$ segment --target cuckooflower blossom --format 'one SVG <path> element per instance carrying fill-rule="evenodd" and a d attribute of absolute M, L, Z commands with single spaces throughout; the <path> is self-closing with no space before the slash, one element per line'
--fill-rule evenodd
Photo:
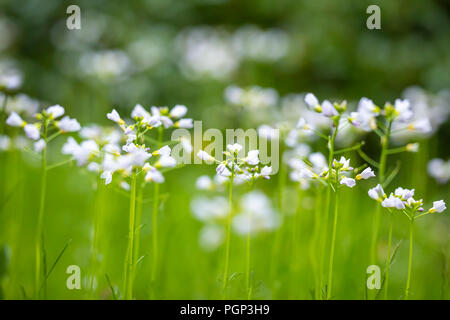
<path fill-rule="evenodd" d="M 374 188 L 370 189 L 368 192 L 368 194 L 371 198 L 380 202 L 382 202 L 386 196 L 385 191 L 384 193 L 383 187 L 379 184 Z"/>

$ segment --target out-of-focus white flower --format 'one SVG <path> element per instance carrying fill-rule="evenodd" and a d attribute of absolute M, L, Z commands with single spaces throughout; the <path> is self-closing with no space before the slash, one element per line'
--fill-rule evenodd
<path fill-rule="evenodd" d="M 63 146 L 62 151 L 63 154 L 67 154 L 71 155 L 76 160 L 78 165 L 81 166 L 85 165 L 91 157 L 95 157 L 99 152 L 99 148 L 97 144 L 94 140 L 86 140 L 79 144 L 78 144 L 73 137 L 69 137 L 67 141 Z"/>
<path fill-rule="evenodd" d="M 356 176 L 356 180 L 367 179 L 372 178 L 370 177 L 375 177 L 375 175 L 373 171 L 370 167 L 368 167 L 362 172 Z"/>
<path fill-rule="evenodd" d="M 181 135 L 180 140 L 182 147 L 187 153 L 191 153 L 193 149 L 193 147 L 191 143 L 190 139 L 184 136 L 182 136 Z"/>
<path fill-rule="evenodd" d="M 230 214 L 230 210 L 228 201 L 225 197 L 217 196 L 212 198 L 202 197 L 198 197 L 193 199 L 190 206 L 191 210 L 193 214 L 198 220 L 206 222 L 214 222 L 222 220 L 226 218 Z"/>
<path fill-rule="evenodd" d="M 127 182 L 123 181 L 120 183 L 120 187 L 125 190 L 128 191 L 132 188 L 130 186 Z"/>
<path fill-rule="evenodd" d="M 395 101 L 395 105 L 394 105 L 396 113 L 396 120 L 400 121 L 401 122 L 406 122 L 410 120 L 413 116 L 413 111 L 412 113 L 410 102 L 407 100 L 396 99 Z"/>
<path fill-rule="evenodd" d="M 428 211 L 431 213 L 436 213 L 434 212 L 440 213 L 446 210 L 446 205 L 444 201 L 442 200 L 437 201 L 433 202 L 433 207 Z"/>
<path fill-rule="evenodd" d="M 174 125 L 175 127 L 180 128 L 184 128 L 188 129 L 193 128 L 193 119 L 189 118 L 185 118 L 177 121 Z"/>
<path fill-rule="evenodd" d="M 217 249 L 223 242 L 225 233 L 224 229 L 222 226 L 214 225 L 206 225 L 206 226 L 202 228 L 199 234 L 199 245 L 204 249 L 208 251 L 212 251 Z"/>
<path fill-rule="evenodd" d="M 450 178 L 450 160 L 446 161 L 442 160 L 444 159 L 434 158 L 436 159 L 433 159 L 429 162 L 427 167 L 429 175 L 436 179 L 438 182 L 443 184 L 447 183 Z"/>
<path fill-rule="evenodd" d="M 248 153 L 246 160 L 249 165 L 255 165 L 259 164 L 259 150 L 250 150 Z"/>
<path fill-rule="evenodd" d="M 98 77 L 105 80 L 122 76 L 127 74 L 130 69 L 131 64 L 129 59 L 126 53 L 122 51 L 118 50 L 101 50 L 103 51 L 91 52 L 87 52 L 82 55 L 79 62 L 81 69 L 81 71 L 85 74 Z"/>
<path fill-rule="evenodd" d="M 373 188 L 368 191 L 368 195 L 373 199 L 381 202 L 386 196 L 385 191 L 384 193 L 383 187 L 379 184 L 374 188 Z"/>
<path fill-rule="evenodd" d="M 46 146 L 45 140 L 41 139 L 39 140 L 38 141 L 34 143 L 34 150 L 36 153 L 40 153 Z"/>
<path fill-rule="evenodd" d="M 339 115 L 338 114 L 338 112 L 332 104 L 332 103 L 327 100 L 324 100 L 321 106 L 322 108 L 322 114 L 327 117 L 331 117 Z"/>
<path fill-rule="evenodd" d="M 432 127 L 429 119 L 427 118 L 423 119 L 421 119 L 413 122 L 410 124 L 409 124 L 407 128 L 410 130 L 415 131 L 422 133 L 429 133 L 432 131 Z"/>
<path fill-rule="evenodd" d="M 5 61 L 0 61 L 0 86 L 9 90 L 15 90 L 19 88 L 22 84 L 23 80 L 23 76 L 19 69 L 17 69 L 12 61 L 8 60 L 3 60 Z"/>
<path fill-rule="evenodd" d="M 38 140 L 40 137 L 40 131 L 38 127 L 36 125 L 32 124 L 27 124 L 24 126 L 24 130 L 27 137 L 33 140 Z"/>
<path fill-rule="evenodd" d="M 176 165 L 176 161 L 173 157 L 169 156 L 161 156 L 159 160 L 155 163 L 155 167 L 159 168 L 162 167 L 175 167 Z"/>
<path fill-rule="evenodd" d="M 238 153 L 242 148 L 242 146 L 240 144 L 236 143 L 234 144 L 228 144 L 227 146 L 227 150 L 231 152 L 232 153 Z"/>
<path fill-rule="evenodd" d="M 80 130 L 81 126 L 80 125 L 76 119 L 72 119 L 68 116 L 66 116 L 56 123 L 56 124 L 59 129 L 64 132 L 75 132 L 79 130 Z"/>
<path fill-rule="evenodd" d="M 22 120 L 22 119 L 16 112 L 12 112 L 8 117 L 6 121 L 6 122 L 9 126 L 18 127 L 22 127 L 26 125 L 26 122 Z"/>
<path fill-rule="evenodd" d="M 105 185 L 109 185 L 107 184 L 111 183 L 112 179 L 112 172 L 110 171 L 105 171 L 101 174 L 100 178 L 105 180 Z"/>
<path fill-rule="evenodd" d="M 152 166 L 148 166 L 148 170 L 145 176 L 145 180 L 148 182 L 162 183 L 165 181 L 164 177 L 161 173 L 161 172 L 156 169 L 156 168 Z"/>
<path fill-rule="evenodd" d="M 114 109 L 109 113 L 107 113 L 107 118 L 112 121 L 120 125 L 123 125 L 124 123 L 124 122 L 121 118 L 118 112 Z"/>
<path fill-rule="evenodd" d="M 213 157 L 204 151 L 203 150 L 199 150 L 197 154 L 197 157 L 204 161 L 209 162 L 213 162 L 215 160 L 214 157 Z"/>
<path fill-rule="evenodd" d="M 187 107 L 183 105 L 176 105 L 171 109 L 170 114 L 170 116 L 173 118 L 180 118 L 184 116 L 187 112 Z"/>
<path fill-rule="evenodd" d="M 212 179 L 208 176 L 207 175 L 203 175 L 199 177 L 198 177 L 196 181 L 196 185 L 197 189 L 202 190 L 209 190 L 213 188 L 213 183 Z"/>
<path fill-rule="evenodd" d="M 270 179 L 270 175 L 272 174 L 272 167 L 270 166 L 264 166 L 261 170 L 260 174 L 263 178 L 268 179 Z"/>
<path fill-rule="evenodd" d="M 64 115 L 65 111 L 63 107 L 59 105 L 55 105 L 46 109 L 45 112 L 51 119 L 56 119 Z"/>
<path fill-rule="evenodd" d="M 344 177 L 340 180 L 340 184 L 342 185 L 346 185 L 348 187 L 352 188 L 356 185 L 356 181 L 354 179 L 346 177 Z"/>
<path fill-rule="evenodd" d="M 258 127 L 258 133 L 260 137 L 266 139 L 270 140 L 274 140 L 279 138 L 279 130 L 271 127 L 272 126 L 266 125 L 260 125 L 262 126 Z"/>
<path fill-rule="evenodd" d="M 305 103 L 312 109 L 317 111 L 321 110 L 321 107 L 318 100 L 315 95 L 311 93 L 307 93 L 305 97 Z"/>
<path fill-rule="evenodd" d="M 11 145 L 11 140 L 8 136 L 4 135 L 0 135 L 0 151 L 4 151 L 9 150 L 9 149 Z"/>
<path fill-rule="evenodd" d="M 420 147 L 419 143 L 410 143 L 406 145 L 406 151 L 409 152 L 415 152 L 415 153 L 419 151 L 419 145 Z"/>
<path fill-rule="evenodd" d="M 216 173 L 219 175 L 226 177 L 228 177 L 232 175 L 231 171 L 230 171 L 224 163 L 220 163 L 217 167 L 216 169 Z"/>
<path fill-rule="evenodd" d="M 265 232 L 275 230 L 280 224 L 280 218 L 277 212 L 273 209 L 269 199 L 263 192 L 256 191 L 245 194 L 240 202 L 241 212 L 233 218 L 232 225 L 235 232 L 241 235 L 252 234 L 260 232 Z"/>
<path fill-rule="evenodd" d="M 39 101 L 35 100 L 24 94 L 18 94 L 8 98 L 6 107 L 5 111 L 8 113 L 13 112 L 20 113 L 18 114 L 24 113 L 31 116 L 35 114 L 39 108 Z M 3 102 L 4 97 L 0 92 L 0 101 L 3 105 Z"/>

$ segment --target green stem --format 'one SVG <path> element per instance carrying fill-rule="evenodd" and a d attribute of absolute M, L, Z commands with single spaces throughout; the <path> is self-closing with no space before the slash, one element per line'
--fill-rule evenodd
<path fill-rule="evenodd" d="M 151 281 L 151 289 L 150 293 L 152 298 L 155 293 L 155 284 L 157 268 L 158 256 L 158 232 L 157 223 L 159 204 L 159 184 L 154 182 L 153 199 L 152 226 L 152 258 Z M 162 144 L 163 134 L 163 127 L 158 127 L 158 148 L 160 148 Z"/>
<path fill-rule="evenodd" d="M 44 219 L 44 214 L 45 202 L 47 183 L 47 142 L 42 151 L 41 168 L 41 184 L 40 188 L 41 192 L 37 226 L 36 240 L 35 273 L 35 293 L 36 299 L 39 299 L 39 295 L 41 279 L 41 276 L 44 282 L 43 287 L 46 292 L 46 283 L 45 274 L 46 270 L 42 270 L 43 255 L 44 239 L 43 227 Z M 46 143 L 47 141 L 47 120 L 44 123 L 44 130 L 43 137 Z"/>
<path fill-rule="evenodd" d="M 410 234 L 409 253 L 408 272 L 406 288 L 405 289 L 405 300 L 408 300 L 410 291 L 411 276 L 412 266 L 413 245 L 413 228 L 414 220 L 411 220 L 410 223 Z"/>
<path fill-rule="evenodd" d="M 134 268 L 133 264 L 134 262 L 134 251 L 135 231 L 136 199 L 136 174 L 135 172 L 132 173 L 131 190 L 130 198 L 129 221 L 129 230 L 127 256 L 125 260 L 126 268 L 126 286 L 124 291 L 126 300 L 131 300 L 133 297 Z"/>
<path fill-rule="evenodd" d="M 391 248 L 392 238 L 393 224 L 393 220 L 392 213 L 389 213 L 389 227 L 388 246 L 388 251 L 386 263 L 386 272 L 384 290 L 384 297 L 386 301 L 388 298 L 389 277 L 389 275 L 391 260 L 390 262 L 391 256 Z"/>
<path fill-rule="evenodd" d="M 102 192 L 102 188 L 103 184 L 101 179 L 99 177 L 97 183 L 96 201 L 94 207 L 94 232 L 92 245 L 91 256 L 91 270 L 89 290 L 91 298 L 95 298 L 95 292 L 94 283 L 97 269 L 98 253 L 99 234 L 102 208 L 102 199 L 103 201 Z"/>
<path fill-rule="evenodd" d="M 335 206 L 334 219 L 332 232 L 331 245 L 330 253 L 329 268 L 328 282 L 327 293 L 327 299 L 328 301 L 331 297 L 332 288 L 333 270 L 334 259 L 335 243 L 337 225 L 338 215 L 338 206 L 339 202 L 338 195 L 338 173 L 336 173 L 336 181 L 335 202 Z"/>
<path fill-rule="evenodd" d="M 251 246 L 250 227 L 250 216 L 249 219 L 249 230 L 247 233 L 247 238 L 246 257 L 246 274 L 247 294 L 247 299 L 250 300 L 252 292 L 250 274 L 250 252 Z"/>
<path fill-rule="evenodd" d="M 224 270 L 222 286 L 222 288 L 224 299 L 226 296 L 226 291 L 228 280 L 229 261 L 230 251 L 231 226 L 233 208 L 232 210 L 232 193 L 234 177 L 234 165 L 231 172 L 231 176 L 229 182 L 229 209 L 230 211 L 227 218 L 226 233 L 226 246 Z"/>
<path fill-rule="evenodd" d="M 381 137 L 382 147 L 380 159 L 379 174 L 379 184 L 383 185 L 385 178 L 386 167 L 389 143 L 391 133 L 392 121 L 389 121 L 385 137 Z M 380 219 L 381 207 L 377 205 L 374 220 L 374 230 L 372 234 L 371 245 L 371 264 L 374 264 L 376 261 L 376 246 L 378 238 Z"/>
<path fill-rule="evenodd" d="M 321 227 L 321 220 L 322 198 L 322 190 L 318 188 L 318 193 L 316 197 L 316 204 L 314 212 L 315 214 L 315 221 L 314 228 L 313 239 L 310 245 L 310 251 L 313 268 L 314 273 L 315 285 L 315 299 L 320 299 L 320 289 L 321 291 L 320 282 L 320 270 L 318 270 L 318 261 L 319 251 L 318 249 L 319 235 Z"/>
<path fill-rule="evenodd" d="M 319 284 L 321 289 L 323 286 L 323 279 L 325 255 L 327 241 L 327 237 L 324 236 L 322 240 L 319 263 Z M 330 181 L 328 185 L 326 197 L 325 214 L 325 222 L 323 232 L 324 235 L 328 235 L 329 214 L 331 206 L 331 198 L 332 186 Z M 335 143 L 338 131 L 338 127 L 337 125 L 328 143 L 329 152 L 328 163 L 329 177 L 331 177 L 331 171 L 334 157 Z M 336 122 L 339 123 L 339 118 Z"/>

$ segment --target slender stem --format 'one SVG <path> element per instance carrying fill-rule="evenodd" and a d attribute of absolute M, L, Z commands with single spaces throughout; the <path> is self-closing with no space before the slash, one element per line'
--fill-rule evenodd
<path fill-rule="evenodd" d="M 136 174 L 134 171 L 132 174 L 130 201 L 129 218 L 129 230 L 127 256 L 125 260 L 126 268 L 126 286 L 124 291 L 126 300 L 131 300 L 133 297 L 134 268 L 133 264 L 134 262 L 134 249 L 135 233 L 136 197 Z"/>
<path fill-rule="evenodd" d="M 98 178 L 97 185 L 96 200 L 94 208 L 94 232 L 92 245 L 91 256 L 91 270 L 89 290 L 92 299 L 95 297 L 95 292 L 94 283 L 96 274 L 96 270 L 98 258 L 98 252 L 99 232 L 100 228 L 102 200 L 103 200 L 102 195 L 102 188 L 103 184 L 100 178 Z"/>
<path fill-rule="evenodd" d="M 1 123 L 0 135 L 3 135 L 5 130 L 5 119 L 7 102 L 8 98 L 8 94 L 6 93 L 4 93 L 4 98 L 1 111 L 0 114 L 0 125 Z"/>
<path fill-rule="evenodd" d="M 249 218 L 249 222 L 248 220 L 249 225 L 249 229 L 247 233 L 247 238 L 246 257 L 246 274 L 247 294 L 247 299 L 250 300 L 252 292 L 250 274 L 250 254 L 251 244 L 250 229 L 250 225 L 251 221 L 250 220 L 250 215 Z"/>
<path fill-rule="evenodd" d="M 42 270 L 43 255 L 44 237 L 43 229 L 44 215 L 45 202 L 47 183 L 47 142 L 42 151 L 41 168 L 41 184 L 40 189 L 41 189 L 39 210 L 38 217 L 36 239 L 35 274 L 35 291 L 36 299 L 40 298 L 39 297 L 39 293 L 41 278 L 44 275 L 42 278 L 44 282 L 43 287 L 45 293 L 46 285 L 45 270 Z M 44 121 L 44 130 L 43 137 L 46 143 L 47 141 L 47 128 L 48 126 L 47 121 Z"/>
<path fill-rule="evenodd" d="M 320 252 L 319 267 L 319 284 L 321 289 L 323 286 L 323 277 L 325 261 L 325 254 L 327 241 L 327 237 L 323 236 L 322 243 Z M 332 186 L 331 181 L 328 185 L 326 197 L 325 214 L 325 220 L 323 232 L 324 235 L 328 235 L 329 214 L 331 206 L 331 198 Z M 329 153 L 328 162 L 329 178 L 332 175 L 330 174 L 334 157 L 335 143 L 336 137 L 338 133 L 338 124 L 336 127 L 328 143 Z M 339 119 L 338 119 L 336 123 L 339 123 Z"/>
<path fill-rule="evenodd" d="M 157 268 L 158 256 L 158 232 L 157 223 L 159 204 L 159 184 L 154 182 L 153 199 L 152 226 L 152 258 L 151 281 L 151 296 L 154 296 L 155 292 L 155 284 Z M 160 148 L 162 143 L 163 135 L 163 127 L 158 127 L 158 148 Z"/>
<path fill-rule="evenodd" d="M 232 205 L 232 194 L 234 178 L 234 165 L 231 172 L 231 176 L 229 182 L 229 209 L 230 211 L 227 218 L 226 235 L 226 246 L 224 270 L 222 286 L 223 296 L 226 297 L 226 291 L 228 279 L 229 260 L 230 252 L 230 245 L 231 225 L 233 208 Z"/>
<path fill-rule="evenodd" d="M 335 206 L 334 219 L 332 232 L 331 245 L 330 253 L 329 268 L 328 282 L 327 293 L 327 300 L 331 299 L 332 286 L 334 257 L 335 245 L 336 231 L 337 227 L 338 213 L 338 207 L 339 203 L 338 194 L 338 174 L 336 171 L 336 181 L 335 202 Z"/>
<path fill-rule="evenodd" d="M 391 135 L 392 121 L 389 121 L 387 129 L 385 136 L 381 138 L 381 142 L 382 147 L 380 159 L 379 172 L 379 182 L 382 186 L 383 182 L 384 184 L 385 176 L 387 159 L 390 135 Z M 374 227 L 372 235 L 371 244 L 371 255 L 370 257 L 372 265 L 376 262 L 376 246 L 378 238 L 380 219 L 381 207 L 377 205 L 374 220 Z"/>
<path fill-rule="evenodd" d="M 409 253 L 408 272 L 406 288 L 405 289 L 405 300 L 408 300 L 409 296 L 411 278 L 412 264 L 413 244 L 413 227 L 414 221 L 412 218 L 410 221 L 410 234 Z"/>
<path fill-rule="evenodd" d="M 319 235 L 321 227 L 321 220 L 322 198 L 322 190 L 318 188 L 316 199 L 316 203 L 314 212 L 315 216 L 314 228 L 313 239 L 311 243 L 310 252 L 312 261 L 315 283 L 315 299 L 320 299 L 320 289 L 321 291 L 320 282 L 320 276 L 321 270 L 317 270 L 318 268 L 318 250 L 318 243 Z"/>
<path fill-rule="evenodd" d="M 393 223 L 393 219 L 391 211 L 389 214 L 389 227 L 388 246 L 388 252 L 386 262 L 386 273 L 385 278 L 384 293 L 384 297 L 386 301 L 388 298 L 389 277 L 389 275 L 391 260 L 390 262 L 391 256 L 391 247 L 392 239 Z"/>

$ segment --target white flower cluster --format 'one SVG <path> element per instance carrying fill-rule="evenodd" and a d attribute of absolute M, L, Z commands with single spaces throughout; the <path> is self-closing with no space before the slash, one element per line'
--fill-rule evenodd
<path fill-rule="evenodd" d="M 40 152 L 46 145 L 46 140 L 48 136 L 49 130 L 55 129 L 60 133 L 75 132 L 80 130 L 80 125 L 77 120 L 66 116 L 59 120 L 56 120 L 63 116 L 65 112 L 64 108 L 59 105 L 54 105 L 44 110 L 40 113 L 35 114 L 34 116 L 37 121 L 33 123 L 28 123 L 22 119 L 20 115 L 15 112 L 11 112 L 6 121 L 6 123 L 10 126 L 23 128 L 27 137 L 33 140 L 37 141 L 34 146 L 36 152 Z"/>
<path fill-rule="evenodd" d="M 445 161 L 442 159 L 436 158 L 434 159 L 433 159 L 429 162 L 427 167 L 429 175 L 435 179 L 441 184 L 445 184 L 449 181 L 450 177 L 450 160 Z"/>
<path fill-rule="evenodd" d="M 416 217 L 416 213 L 421 212 L 420 216 L 432 213 L 440 213 L 446 210 L 446 206 L 445 201 L 441 200 L 433 202 L 433 207 L 424 213 L 423 204 L 423 199 L 415 200 L 414 197 L 415 189 L 410 190 L 399 187 L 392 193 L 388 197 L 385 193 L 382 186 L 379 183 L 376 187 L 369 190 L 368 194 L 371 198 L 380 202 L 383 207 L 388 208 L 393 208 L 398 210 L 402 210 L 410 219 L 414 219 Z"/>
<path fill-rule="evenodd" d="M 384 108 L 381 108 L 374 104 L 372 100 L 364 97 L 359 102 L 356 112 L 352 112 L 348 118 L 348 121 L 353 125 L 365 131 L 370 131 L 374 130 L 378 127 L 377 122 L 377 116 L 384 116 L 388 121 L 392 121 L 392 128 L 394 131 L 403 130 L 408 130 L 423 133 L 428 133 L 432 131 L 430 120 L 426 117 L 419 119 L 413 119 L 414 113 L 411 107 L 409 100 L 396 99 L 393 105 L 389 103 L 385 104 Z"/>
<path fill-rule="evenodd" d="M 217 175 L 228 178 L 236 179 L 253 183 L 258 179 L 269 179 L 272 172 L 272 167 L 268 166 L 260 167 L 259 150 L 250 150 L 245 158 L 239 158 L 238 156 L 243 147 L 240 144 L 236 143 L 227 145 L 227 149 L 224 153 L 227 159 L 221 162 L 217 160 L 212 156 L 202 150 L 197 153 L 197 157 L 208 163 L 214 162 L 218 164 L 216 171 Z"/>
<path fill-rule="evenodd" d="M 365 168 L 361 173 L 357 174 L 354 178 L 350 177 L 350 173 L 355 170 L 350 165 L 350 159 L 346 159 L 345 157 L 341 157 L 339 161 L 334 158 L 331 170 L 328 168 L 325 157 L 320 153 L 313 153 L 309 155 L 308 159 L 302 160 L 297 158 L 293 158 L 288 161 L 288 164 L 292 169 L 290 176 L 293 181 L 298 181 L 305 185 L 306 189 L 309 185 L 309 181 L 316 180 L 325 183 L 332 183 L 339 182 L 340 185 L 344 185 L 350 188 L 353 188 L 358 180 L 366 180 L 372 177 L 376 177 L 373 171 L 370 167 Z"/>
<path fill-rule="evenodd" d="M 14 61 L 8 60 L 2 60 L 0 63 L 0 89 L 4 88 L 8 90 L 15 90 L 19 88 L 22 84 L 23 80 L 23 76 L 21 71 L 15 67 Z"/>
<path fill-rule="evenodd" d="M 86 139 L 79 144 L 71 137 L 63 147 L 63 153 L 72 155 L 80 166 L 87 165 L 88 170 L 99 172 L 106 185 L 111 183 L 113 175 L 116 171 L 126 178 L 134 172 L 139 173 L 145 173 L 145 182 L 164 183 L 164 177 L 159 169 L 175 167 L 177 162 L 171 155 L 171 148 L 167 145 L 159 147 L 153 152 L 145 143 L 145 133 L 154 128 L 166 129 L 174 127 L 192 128 L 193 119 L 182 118 L 187 112 L 187 108 L 182 105 L 177 105 L 170 110 L 165 107 L 152 107 L 150 111 L 145 110 L 144 106 L 137 104 L 131 112 L 132 124 L 127 124 L 114 108 L 106 117 L 120 126 L 122 133 L 112 130 L 104 130 L 98 126 L 84 127 L 79 134 Z M 185 149 L 191 149 L 192 145 L 182 142 Z M 120 143 L 122 137 L 125 142 L 121 147 Z"/>

